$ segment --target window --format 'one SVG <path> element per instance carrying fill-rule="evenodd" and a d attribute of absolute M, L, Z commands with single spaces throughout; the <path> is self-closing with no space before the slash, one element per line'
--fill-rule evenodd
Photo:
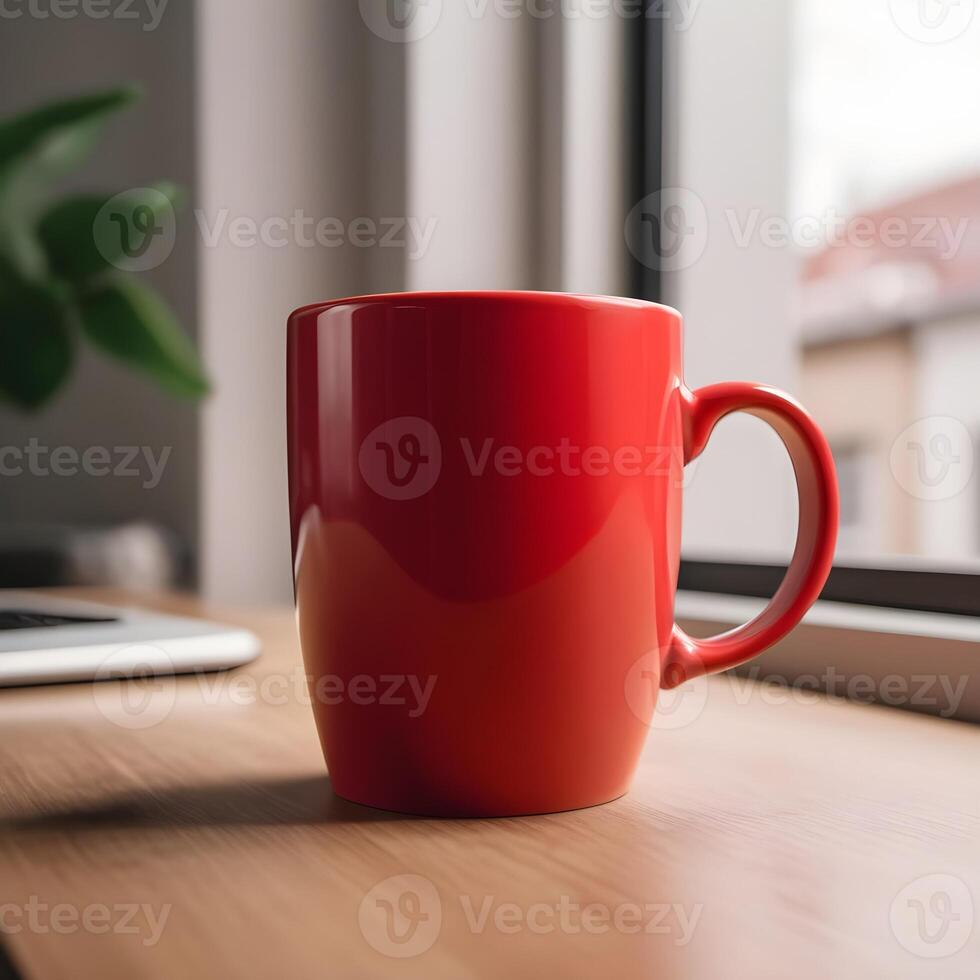
<path fill-rule="evenodd" d="M 690 384 L 746 379 L 772 382 L 798 395 L 829 437 L 837 461 L 843 498 L 837 567 L 824 597 L 965 613 L 980 612 L 980 484 L 974 454 L 980 421 L 980 132 L 980 27 L 954 5 L 923 5 L 914 0 L 858 5 L 844 0 L 801 0 L 757 10 L 741 5 L 703 4 L 685 30 L 646 27 L 644 68 L 650 99 L 663 104 L 642 109 L 648 140 L 640 147 L 642 192 L 661 187 L 662 208 L 682 211 L 681 222 L 661 211 L 660 248 L 652 263 L 637 253 L 637 293 L 678 306 L 686 316 L 687 369 Z M 791 474 L 776 440 L 751 419 L 726 420 L 694 477 L 687 501 L 683 586 L 754 595 L 771 594 L 791 552 L 795 514 Z M 685 236 L 686 260 L 678 263 L 678 235 Z"/>

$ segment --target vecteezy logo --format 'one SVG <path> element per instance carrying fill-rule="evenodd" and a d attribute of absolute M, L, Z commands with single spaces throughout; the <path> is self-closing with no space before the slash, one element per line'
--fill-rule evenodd
<path fill-rule="evenodd" d="M 974 459 L 973 441 L 969 431 L 960 420 L 946 416 L 932 416 L 918 421 L 901 432 L 894 442 L 890 453 L 890 465 L 893 476 L 902 488 L 913 497 L 928 501 L 938 501 L 955 497 L 965 489 L 973 475 Z"/>
<path fill-rule="evenodd" d="M 387 18 L 390 25 L 399 30 L 407 30 L 414 22 L 419 10 L 418 5 L 412 0 L 387 0 Z"/>
<path fill-rule="evenodd" d="M 133 211 L 131 216 L 122 212 L 110 212 L 109 219 L 118 226 L 122 250 L 125 256 L 130 259 L 139 259 L 143 257 L 152 245 L 154 238 L 164 233 L 164 228 L 157 223 L 155 214 L 152 208 L 147 205 L 138 205 Z M 142 239 L 137 245 L 131 242 L 130 235 L 131 225 Z"/>
<path fill-rule="evenodd" d="M 382 39 L 398 43 L 404 43 L 419 40 L 432 32 L 438 24 L 441 17 L 443 0 L 359 0 L 361 17 L 372 32 Z"/>
<path fill-rule="evenodd" d="M 631 666 L 625 680 L 625 697 L 631 711 L 644 725 L 656 730 L 674 730 L 683 728 L 695 722 L 702 714 L 707 704 L 709 687 L 707 677 L 701 675 L 671 690 L 660 690 L 663 654 L 658 648 L 641 655 Z"/>
<path fill-rule="evenodd" d="M 433 883 L 422 876 L 406 874 L 392 877 L 378 883 L 364 896 L 359 907 L 358 920 L 361 933 L 372 948 L 386 956 L 394 958 L 409 958 L 421 955 L 429 950 L 438 939 L 442 922 L 442 909 L 440 897 Z"/>
<path fill-rule="evenodd" d="M 108 263 L 126 272 L 143 272 L 160 266 L 172 253 L 176 240 L 176 215 L 171 201 L 160 191 L 154 188 L 139 188 L 118 194 L 105 203 L 96 215 L 93 231 L 96 248 Z"/>
<path fill-rule="evenodd" d="M 974 906 L 972 896 L 964 881 L 951 874 L 931 874 L 914 880 L 903 888 L 891 903 L 890 922 L 894 936 L 906 950 L 921 958 L 938 959 L 954 955 L 964 948 L 972 933 L 974 918 Z"/>
<path fill-rule="evenodd" d="M 953 444 L 949 436 L 943 433 L 937 433 L 930 438 L 928 453 L 921 443 L 912 440 L 907 443 L 907 449 L 915 454 L 917 475 L 921 484 L 928 488 L 938 487 L 946 480 L 951 469 L 962 462 L 962 458 L 954 452 Z M 930 461 L 934 461 L 937 465 L 933 476 Z"/>
<path fill-rule="evenodd" d="M 177 695 L 173 661 L 166 651 L 152 645 L 137 645 L 120 648 L 107 656 L 98 669 L 93 684 L 93 694 L 97 709 L 108 720 L 121 728 L 129 730 L 145 730 L 163 722 L 173 710 Z"/>
<path fill-rule="evenodd" d="M 418 417 L 403 417 L 390 420 L 377 427 L 363 440 L 359 455 L 359 469 L 364 480 L 373 491 L 386 499 L 400 501 L 416 499 L 428 493 L 435 485 L 441 472 L 442 452 L 438 434 L 430 423 Z"/>
<path fill-rule="evenodd" d="M 679 271 L 693 266 L 703 255 L 708 243 L 708 218 L 705 205 L 696 194 L 683 188 L 672 187 L 645 196 L 628 214 L 624 229 L 627 246 L 635 259 L 650 269 L 667 272 Z"/>
<path fill-rule="evenodd" d="M 893 21 L 902 32 L 914 40 L 929 44 L 943 43 L 957 38 L 969 28 L 975 12 L 975 0 L 888 0 Z"/>

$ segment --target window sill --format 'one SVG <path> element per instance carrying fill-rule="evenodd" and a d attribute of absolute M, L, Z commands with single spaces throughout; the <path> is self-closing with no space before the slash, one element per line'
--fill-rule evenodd
<path fill-rule="evenodd" d="M 787 638 L 761 656 L 737 669 L 738 675 L 794 688 L 809 695 L 814 691 L 858 701 L 879 703 L 948 718 L 980 722 L 980 677 L 975 677 L 980 660 L 980 620 L 972 617 L 824 601 L 818 601 L 808 613 L 800 626 Z M 679 591 L 676 600 L 676 615 L 683 628 L 697 636 L 710 635 L 750 620 L 766 606 L 765 599 L 687 591 Z"/>

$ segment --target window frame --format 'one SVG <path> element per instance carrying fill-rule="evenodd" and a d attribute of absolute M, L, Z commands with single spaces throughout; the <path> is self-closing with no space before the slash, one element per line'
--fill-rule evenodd
<path fill-rule="evenodd" d="M 835 562 L 820 598 L 829 601 L 904 610 L 980 617 L 980 569 L 949 567 L 912 557 L 867 564 Z M 631 134 L 629 147 L 628 188 L 632 202 L 664 188 L 666 119 L 668 114 L 667 49 L 668 38 L 662 0 L 644 0 L 644 15 L 633 22 L 628 40 L 627 102 Z M 788 565 L 759 562 L 744 562 L 682 556 L 678 588 L 687 591 L 762 598 L 772 597 L 782 581 Z M 660 272 L 641 263 L 635 256 L 628 255 L 631 292 L 636 298 L 664 303 L 664 281 Z"/>

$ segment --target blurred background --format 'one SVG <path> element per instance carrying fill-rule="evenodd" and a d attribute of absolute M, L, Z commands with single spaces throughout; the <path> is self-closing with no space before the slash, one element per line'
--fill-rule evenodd
<path fill-rule="evenodd" d="M 6 0 L 0 11 L 0 119 L 10 119 L 50 103 L 139 83 L 143 97 L 103 120 L 98 144 L 51 188 L 56 197 L 91 191 L 115 194 L 171 181 L 183 189 L 181 204 L 153 221 L 159 243 L 124 271 L 158 294 L 197 349 L 210 390 L 175 395 L 131 353 L 75 341 L 75 361 L 63 384 L 36 409 L 0 401 L 0 585 L 32 586 L 70 583 L 192 587 L 220 600 L 286 600 L 291 594 L 285 489 L 284 324 L 290 310 L 306 303 L 358 293 L 418 289 L 508 288 L 636 295 L 676 305 L 686 317 L 687 381 L 758 380 L 786 388 L 810 408 L 832 442 L 843 490 L 840 562 L 873 567 L 972 568 L 980 553 L 980 488 L 973 467 L 980 430 L 980 127 L 980 30 L 972 0 L 745 0 L 548 0 L 172 1 Z M 729 419 L 688 477 L 684 555 L 706 561 L 783 562 L 791 553 L 796 516 L 793 476 L 775 437 L 752 419 Z"/>

